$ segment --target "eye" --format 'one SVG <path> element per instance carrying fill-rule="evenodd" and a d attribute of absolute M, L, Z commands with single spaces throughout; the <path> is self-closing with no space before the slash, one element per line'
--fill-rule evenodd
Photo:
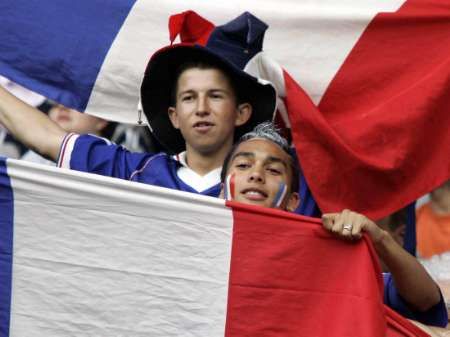
<path fill-rule="evenodd" d="M 194 98 L 194 96 L 190 94 L 185 94 L 187 95 L 183 95 L 181 98 L 181 101 L 184 102 L 188 102 L 193 100 Z"/>
<path fill-rule="evenodd" d="M 251 165 L 249 163 L 245 162 L 238 162 L 234 164 L 234 167 L 240 170 L 244 170 L 250 168 Z"/>
<path fill-rule="evenodd" d="M 279 169 L 275 167 L 267 167 L 266 169 L 270 174 L 275 175 L 281 175 L 283 173 L 282 170 Z"/>
<path fill-rule="evenodd" d="M 216 99 L 221 99 L 225 96 L 220 92 L 211 92 L 210 95 L 211 98 Z"/>
<path fill-rule="evenodd" d="M 271 173 L 276 174 L 277 175 L 282 173 L 278 170 L 276 169 L 268 169 Z"/>
<path fill-rule="evenodd" d="M 247 168 L 251 165 L 244 163 L 239 163 L 241 164 L 236 164 L 235 167 L 243 169 Z"/>

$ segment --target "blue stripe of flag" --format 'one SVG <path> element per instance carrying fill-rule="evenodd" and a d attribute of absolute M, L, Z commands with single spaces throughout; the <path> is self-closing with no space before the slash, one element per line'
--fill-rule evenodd
<path fill-rule="evenodd" d="M 0 5 L 0 74 L 30 89 L 70 107 L 84 111 L 101 66 L 110 47 L 136 0 L 63 0 L 53 1 L 31 0 L 1 0 Z"/>
<path fill-rule="evenodd" d="M 11 298 L 12 266 L 13 240 L 13 212 L 14 208 L 13 193 L 11 186 L 10 179 L 7 173 L 6 158 L 0 157 L 0 337 L 9 337 Z"/>

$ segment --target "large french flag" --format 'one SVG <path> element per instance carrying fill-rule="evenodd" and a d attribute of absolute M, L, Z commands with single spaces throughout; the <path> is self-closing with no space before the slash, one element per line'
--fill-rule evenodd
<path fill-rule="evenodd" d="M 0 337 L 27 336 L 267 336 L 428 336 L 424 332 L 382 305 L 380 270 L 374 251 L 367 237 L 355 244 L 336 239 L 323 229 L 317 220 L 274 210 L 229 203 L 222 200 L 110 178 L 1 158 L 0 165 Z"/>
<path fill-rule="evenodd" d="M 304 173 L 315 198 L 323 212 L 350 208 L 377 219 L 397 210 L 450 178 L 450 112 L 450 0 L 357 0 L 284 1 L 230 0 L 221 6 L 217 2 L 197 1 L 92 0 L 71 1 L 1 0 L 0 5 L 0 74 L 37 92 L 71 107 L 102 117 L 123 122 L 136 123 L 139 119 L 138 111 L 139 89 L 146 64 L 151 54 L 169 42 L 167 23 L 170 15 L 192 9 L 215 24 L 223 24 L 245 11 L 250 11 L 270 25 L 265 41 L 265 51 L 283 67 L 288 75 L 280 84 L 292 126 L 294 139 Z"/>

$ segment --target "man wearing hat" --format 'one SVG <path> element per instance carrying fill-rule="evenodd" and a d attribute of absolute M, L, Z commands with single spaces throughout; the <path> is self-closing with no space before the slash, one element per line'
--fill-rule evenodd
<path fill-rule="evenodd" d="M 272 84 L 262 82 L 241 70 L 248 60 L 262 49 L 262 41 L 267 25 L 249 13 L 245 13 L 234 20 L 213 30 L 205 46 L 181 43 L 163 48 L 153 55 L 147 67 L 141 89 L 142 105 L 152 131 L 167 152 L 156 154 L 130 152 L 101 138 L 89 135 L 66 134 L 63 130 L 29 106 L 0 90 L 0 121 L 18 138 L 31 148 L 44 155 L 58 161 L 58 166 L 196 193 L 218 197 L 220 190 L 220 170 L 225 156 L 230 149 L 235 138 L 250 130 L 258 123 L 271 119 L 275 110 L 276 94 Z"/>

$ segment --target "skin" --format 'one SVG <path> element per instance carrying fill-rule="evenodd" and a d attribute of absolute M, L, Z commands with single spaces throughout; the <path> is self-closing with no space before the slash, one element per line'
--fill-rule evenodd
<path fill-rule="evenodd" d="M 177 84 L 176 105 L 168 109 L 169 117 L 174 127 L 180 131 L 186 141 L 186 156 L 189 167 L 199 174 L 203 175 L 221 166 L 226 155 L 232 146 L 235 128 L 247 122 L 251 115 L 252 109 L 249 103 L 237 104 L 236 97 L 227 77 L 219 69 L 207 69 L 191 68 L 186 70 L 179 76 Z"/>
<path fill-rule="evenodd" d="M 440 186 L 430 193 L 431 202 L 431 206 L 433 210 L 436 214 L 442 215 L 446 215 L 450 213 L 450 180 Z"/>
<path fill-rule="evenodd" d="M 298 194 L 290 189 L 291 183 L 292 171 L 290 163 L 291 159 L 287 153 L 274 143 L 259 139 L 254 139 L 241 143 L 237 148 L 229 164 L 228 174 L 233 174 L 235 181 L 235 201 L 267 207 L 272 207 L 277 194 L 279 190 L 280 183 L 285 183 L 288 187 L 287 195 L 281 204 L 280 208 L 291 211 L 295 210 L 299 203 L 299 198 Z"/>
<path fill-rule="evenodd" d="M 92 134 L 99 135 L 103 129 L 107 126 L 108 122 L 102 119 L 88 114 L 84 114 L 77 111 L 73 109 L 70 109 L 62 105 L 58 104 L 50 109 L 48 114 L 50 119 L 54 121 L 63 129 L 68 132 L 72 132 L 80 134 Z"/>
<path fill-rule="evenodd" d="M 60 146 L 66 133 L 66 131 L 59 126 L 46 115 L 38 110 L 15 97 L 4 89 L 0 87 L 0 123 L 4 125 L 9 131 L 12 134 L 27 147 L 56 162 L 59 153 Z"/>
<path fill-rule="evenodd" d="M 12 135 L 13 135 L 27 147 L 49 159 L 56 161 L 59 154 L 60 146 L 67 132 L 88 133 L 98 134 L 108 124 L 104 120 L 69 109 L 59 105 L 54 108 L 50 112 L 50 117 L 33 107 L 20 100 L 0 86 L 0 123 L 6 127 Z"/>
<path fill-rule="evenodd" d="M 191 169 L 200 175 L 204 175 L 221 166 L 226 155 L 232 145 L 235 128 L 247 122 L 251 115 L 253 109 L 249 103 L 237 104 L 235 95 L 227 78 L 220 70 L 192 68 L 184 71 L 179 78 L 177 83 L 176 104 L 168 109 L 168 113 L 173 126 L 180 130 L 186 141 L 187 162 Z M 66 133 L 64 129 L 41 112 L 21 101 L 0 87 L 0 122 L 20 141 L 28 147 L 46 157 L 55 160 L 59 154 L 60 145 Z"/>
<path fill-rule="evenodd" d="M 340 213 L 323 214 L 322 219 L 325 228 L 339 237 L 348 240 L 359 240 L 363 233 L 367 233 L 372 241 L 379 257 L 391 273 L 397 287 L 398 292 L 407 303 L 416 310 L 424 311 L 430 308 L 439 302 L 440 298 L 439 288 L 424 268 L 414 257 L 404 250 L 388 232 L 377 226 L 374 222 L 363 215 L 349 210 L 344 210 Z M 352 224 L 352 230 L 344 228 L 344 224 Z"/>
<path fill-rule="evenodd" d="M 364 233 L 368 234 L 378 255 L 391 272 L 399 293 L 408 304 L 413 308 L 420 311 L 425 311 L 439 302 L 440 298 L 439 288 L 419 262 L 401 247 L 388 232 L 377 226 L 374 222 L 363 215 L 349 210 L 343 210 L 343 212 L 323 214 L 322 219 L 323 227 L 334 234 L 338 238 L 350 241 L 359 241 Z M 235 201 L 267 207 L 271 207 L 280 182 L 284 182 L 289 187 L 293 172 L 289 168 L 289 157 L 284 151 L 271 141 L 260 139 L 253 139 L 240 144 L 233 155 L 231 162 L 227 170 L 227 176 L 234 173 L 235 181 Z M 295 192 L 288 190 L 285 199 L 279 208 L 290 211 L 295 209 L 299 201 L 298 196 Z M 346 227 L 351 224 L 351 229 Z"/>

